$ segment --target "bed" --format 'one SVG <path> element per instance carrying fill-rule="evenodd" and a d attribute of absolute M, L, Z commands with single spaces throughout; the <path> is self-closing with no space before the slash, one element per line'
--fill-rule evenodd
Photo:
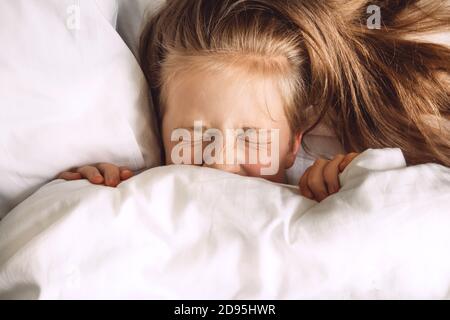
<path fill-rule="evenodd" d="M 0 2 L 0 18 L 5 28 L 0 28 L 0 42 L 5 45 L 0 52 L 0 177 L 0 299 L 401 299 L 450 299 L 450 169 L 434 164 L 407 167 L 400 149 L 368 150 L 355 159 L 339 178 L 343 190 L 320 203 L 301 197 L 295 183 L 302 171 L 313 159 L 302 153 L 290 175 L 291 185 L 282 185 L 255 178 L 243 177 L 212 169 L 187 166 L 161 166 L 161 152 L 154 118 L 144 78 L 135 56 L 138 31 L 146 8 L 155 9 L 162 1 L 66 0 L 17 0 Z M 115 188 L 96 186 L 84 181 L 55 180 L 56 174 L 69 168 L 98 162 L 108 162 L 127 166 L 141 173 Z M 309 138 L 330 153 L 339 152 L 330 135 L 320 132 Z"/>

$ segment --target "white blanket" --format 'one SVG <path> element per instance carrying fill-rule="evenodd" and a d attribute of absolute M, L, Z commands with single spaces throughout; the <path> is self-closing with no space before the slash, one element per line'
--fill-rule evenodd
<path fill-rule="evenodd" d="M 260 179 L 242 177 L 210 169 L 194 167 L 162 167 L 147 171 L 122 184 L 116 189 L 91 185 L 85 181 L 69 182 L 58 180 L 45 186 L 11 212 L 0 224 L 0 298 L 79 299 L 115 298 L 210 299 L 266 299 L 337 298 L 341 299 L 384 298 L 450 298 L 450 169 L 437 165 L 406 167 L 401 151 L 394 150 L 370 150 L 357 158 L 341 176 L 342 190 L 319 204 L 298 195 L 296 188 L 274 184 Z"/>

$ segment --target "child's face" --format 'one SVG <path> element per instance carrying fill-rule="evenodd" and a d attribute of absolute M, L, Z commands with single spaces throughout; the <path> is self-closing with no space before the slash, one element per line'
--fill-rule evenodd
<path fill-rule="evenodd" d="M 162 131 L 166 160 L 166 164 L 181 163 L 174 160 L 174 155 L 178 155 L 182 141 L 186 139 L 174 138 L 174 130 L 183 128 L 182 132 L 188 132 L 192 135 L 191 142 L 183 142 L 189 146 L 189 160 L 194 158 L 194 147 L 197 151 L 204 152 L 210 142 L 198 141 L 194 136 L 194 123 L 201 121 L 204 134 L 207 129 L 214 128 L 223 132 L 223 147 L 215 150 L 213 154 L 216 158 L 220 152 L 223 156 L 222 162 L 205 164 L 192 161 L 187 164 L 197 164 L 247 176 L 261 177 L 275 182 L 286 183 L 286 169 L 293 165 L 300 143 L 300 136 L 292 137 L 288 122 L 283 107 L 283 102 L 278 89 L 271 79 L 251 79 L 240 76 L 236 73 L 232 76 L 219 72 L 215 73 L 198 72 L 190 74 L 178 75 L 166 87 L 167 98 L 163 112 Z M 240 135 L 236 128 L 245 130 L 249 128 L 257 129 L 273 130 L 268 132 L 267 136 L 249 136 Z M 244 152 L 246 161 L 227 162 L 227 154 L 235 155 L 232 160 L 237 160 L 238 149 Z M 266 162 L 258 155 L 256 163 L 249 161 L 249 152 L 255 152 L 259 155 L 267 155 Z M 226 129 L 230 132 L 236 132 L 236 136 L 230 136 Z M 240 138 L 242 143 L 240 148 L 237 142 Z M 235 140 L 235 146 L 230 144 L 231 140 Z"/>

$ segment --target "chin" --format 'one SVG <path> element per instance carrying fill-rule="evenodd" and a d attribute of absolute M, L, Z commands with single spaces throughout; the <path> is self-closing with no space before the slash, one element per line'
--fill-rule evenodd
<path fill-rule="evenodd" d="M 260 176 L 260 177 L 269 181 L 277 183 L 285 184 L 287 183 L 287 179 L 286 172 L 284 171 L 280 171 L 278 174 L 269 176 Z"/>

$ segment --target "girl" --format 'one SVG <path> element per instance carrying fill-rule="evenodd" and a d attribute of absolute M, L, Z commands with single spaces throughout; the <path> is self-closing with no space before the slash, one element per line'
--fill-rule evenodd
<path fill-rule="evenodd" d="M 421 41 L 416 37 L 450 26 L 450 6 L 447 1 L 431 0 L 315 0 L 169 0 L 150 21 L 141 36 L 140 59 L 143 70 L 151 87 L 153 101 L 160 125 L 167 164 L 172 163 L 171 158 L 174 145 L 171 139 L 171 131 L 177 128 L 191 128 L 193 120 L 200 120 L 212 127 L 239 127 L 248 126 L 280 129 L 280 172 L 267 178 L 282 183 L 285 169 L 292 165 L 302 137 L 322 123 L 331 128 L 347 152 L 347 156 L 338 155 L 332 160 L 319 159 L 305 172 L 300 182 L 300 192 L 309 198 L 320 201 L 339 189 L 338 175 L 358 153 L 369 148 L 400 148 L 411 165 L 432 162 L 450 166 L 450 138 L 448 124 L 450 117 L 449 73 L 450 69 L 450 48 Z M 90 166 L 63 173 L 60 177 L 69 180 L 87 178 L 92 182 L 114 186 L 133 174 L 125 168 L 120 169 L 112 165 L 104 164 L 97 166 Z M 368 5 L 376 5 L 380 8 L 382 29 L 370 29 L 366 26 Z M 258 176 L 255 166 L 217 167 L 244 175 Z"/>

